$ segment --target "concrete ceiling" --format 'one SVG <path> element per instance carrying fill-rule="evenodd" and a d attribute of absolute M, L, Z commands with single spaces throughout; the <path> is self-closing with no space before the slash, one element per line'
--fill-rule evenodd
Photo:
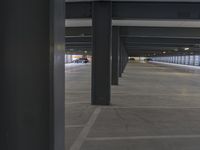
<path fill-rule="evenodd" d="M 173 20 L 113 20 L 113 26 L 135 26 L 158 27 L 187 27 L 200 28 L 200 21 L 194 20 L 196 21 L 192 20 L 188 21 L 184 20 L 177 20 L 179 21 Z M 88 27 L 92 26 L 92 20 L 90 19 L 66 19 L 65 24 L 66 27 Z"/>
<path fill-rule="evenodd" d="M 180 18 L 180 20 L 177 16 L 178 20 L 173 19 L 169 20 L 170 19 L 162 19 L 162 18 L 154 20 L 152 19 L 136 19 L 134 18 L 130 20 L 127 20 L 127 16 L 126 20 L 118 18 L 114 18 L 112 21 L 112 25 L 115 26 L 122 26 L 126 28 L 131 27 L 140 27 L 138 28 L 147 27 L 166 27 L 170 28 L 172 27 L 179 28 L 178 30 L 182 28 L 188 28 L 186 29 L 187 31 L 190 27 L 192 32 L 192 28 L 197 29 L 195 28 L 200 28 L 200 22 L 198 19 L 194 20 L 188 19 L 184 20 Z M 144 44 L 138 44 L 138 47 L 132 47 L 129 43 L 129 46 L 126 42 L 127 49 L 130 53 L 130 55 L 135 55 L 142 56 L 150 54 L 154 55 L 154 53 L 160 55 L 167 55 L 162 53 L 165 51 L 168 55 L 172 55 L 175 53 L 186 54 L 199 53 L 199 44 L 197 48 L 194 43 L 191 47 L 187 45 L 183 44 L 184 45 L 174 45 L 177 47 L 166 47 L 169 45 L 160 45 L 156 46 L 156 44 L 150 44 L 152 45 Z M 78 16 L 77 19 L 66 19 L 65 22 L 65 26 L 68 27 L 91 27 L 92 25 L 92 20 L 90 19 L 78 19 Z M 120 1 L 124 2 L 128 1 L 137 2 L 187 2 L 200 2 L 200 0 L 111 0 L 114 1 Z M 77 2 L 96 1 L 100 1 L 98 0 L 66 0 L 66 2 Z M 189 47 L 192 49 L 189 51 L 185 51 L 184 49 L 185 47 Z M 174 12 L 175 16 L 177 13 L 175 10 Z M 101 0 L 104 1 L 112 1 L 110 0 Z M 166 9 L 165 12 L 169 10 L 170 12 L 170 9 Z M 194 11 L 196 15 L 196 12 L 200 12 L 198 11 Z M 88 18 L 92 17 L 89 15 L 87 15 L 91 17 L 86 17 Z M 187 3 L 184 4 L 187 5 Z M 195 3 L 193 4 L 196 5 Z M 137 44 L 132 44 L 135 45 Z M 160 46 L 162 47 L 157 47 Z"/>
<path fill-rule="evenodd" d="M 143 1 L 148 2 L 200 2 L 200 0 L 101 0 L 104 1 L 126 1 L 141 2 Z M 99 0 L 64 0 L 67 2 L 80 2 L 95 1 L 101 1 Z"/>

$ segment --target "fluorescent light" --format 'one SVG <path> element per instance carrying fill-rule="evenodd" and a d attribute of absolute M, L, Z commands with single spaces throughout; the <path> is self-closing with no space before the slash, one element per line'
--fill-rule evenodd
<path fill-rule="evenodd" d="M 184 48 L 185 51 L 189 50 L 191 48 Z"/>

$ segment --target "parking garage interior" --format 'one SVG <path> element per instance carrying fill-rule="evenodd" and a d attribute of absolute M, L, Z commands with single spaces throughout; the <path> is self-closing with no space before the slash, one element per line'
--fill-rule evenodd
<path fill-rule="evenodd" d="M 66 64 L 66 96 L 65 100 L 66 108 L 66 139 L 65 144 L 67 149 L 72 150 L 124 150 L 128 149 L 143 150 L 150 150 L 161 149 L 168 150 L 175 149 L 194 150 L 199 149 L 200 136 L 199 133 L 199 100 L 200 96 L 198 91 L 200 66 L 199 41 L 198 13 L 195 9 L 200 3 L 127 2 L 98 2 L 66 3 L 66 7 L 69 8 L 66 12 L 66 30 L 65 35 L 66 49 L 67 53 L 82 54 L 86 51 L 90 53 L 92 57 L 91 62 L 86 64 L 78 63 Z"/>
<path fill-rule="evenodd" d="M 31 0 L 9 1 L 3 0 L 0 6 L 0 14 L 2 18 L 1 31 L 1 47 L 0 63 L 1 73 L 0 98 L 1 102 L 0 109 L 0 145 L 2 150 L 134 150 L 199 150 L 200 144 L 200 96 L 199 91 L 200 83 L 199 79 L 200 75 L 200 1 L 196 0 L 78 0 Z"/>

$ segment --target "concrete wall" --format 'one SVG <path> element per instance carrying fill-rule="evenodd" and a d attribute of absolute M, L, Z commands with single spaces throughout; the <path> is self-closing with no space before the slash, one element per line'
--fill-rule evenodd
<path fill-rule="evenodd" d="M 155 61 L 162 62 L 171 63 L 178 64 L 187 65 L 196 66 L 200 66 L 200 56 L 198 55 L 186 55 L 182 56 L 170 56 L 156 57 L 152 57 L 152 60 Z"/>

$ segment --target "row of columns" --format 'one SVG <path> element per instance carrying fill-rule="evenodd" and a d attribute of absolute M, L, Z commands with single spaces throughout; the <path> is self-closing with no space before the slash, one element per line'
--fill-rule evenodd
<path fill-rule="evenodd" d="M 1 122 L 0 127 L 0 145 L 2 150 L 64 150 L 64 90 L 64 47 L 65 43 L 64 38 L 64 34 L 65 4 L 64 0 L 28 0 L 30 1 L 22 0 L 2 0 L 0 7 L 1 14 L 1 45 L 0 66 L 1 70 L 0 77 L 1 82 L 0 89 L 0 98 L 1 102 L 0 109 L 0 118 Z M 111 2 L 93 2 L 93 43 L 92 86 L 92 104 L 99 105 L 109 105 L 111 94 L 111 63 L 112 57 L 111 53 L 112 41 L 112 7 Z M 113 55 L 113 66 L 115 66 L 116 72 L 122 73 L 122 69 L 118 66 L 125 66 L 124 52 L 117 50 L 122 50 L 119 45 L 116 45 L 116 56 Z M 118 76 L 115 76 L 116 81 L 118 81 Z M 113 72 L 112 76 L 118 75 Z M 118 44 L 121 42 L 115 42 Z"/>
<path fill-rule="evenodd" d="M 92 13 L 93 28 L 92 26 L 93 34 L 93 41 L 92 39 L 93 49 L 92 76 L 92 105 L 109 105 L 111 101 L 111 85 L 119 85 L 119 77 L 121 77 L 126 65 L 128 61 L 128 55 L 126 51 L 125 47 L 123 43 L 120 39 L 120 31 L 119 27 L 112 27 L 112 2 L 93 2 Z"/>
<path fill-rule="evenodd" d="M 125 48 L 124 44 L 120 39 L 120 27 L 113 27 L 112 32 L 113 30 L 112 36 L 113 34 L 112 41 L 112 85 L 118 85 L 119 83 L 119 77 L 122 77 L 122 73 L 124 72 L 126 65 L 128 62 L 128 54 Z"/>

